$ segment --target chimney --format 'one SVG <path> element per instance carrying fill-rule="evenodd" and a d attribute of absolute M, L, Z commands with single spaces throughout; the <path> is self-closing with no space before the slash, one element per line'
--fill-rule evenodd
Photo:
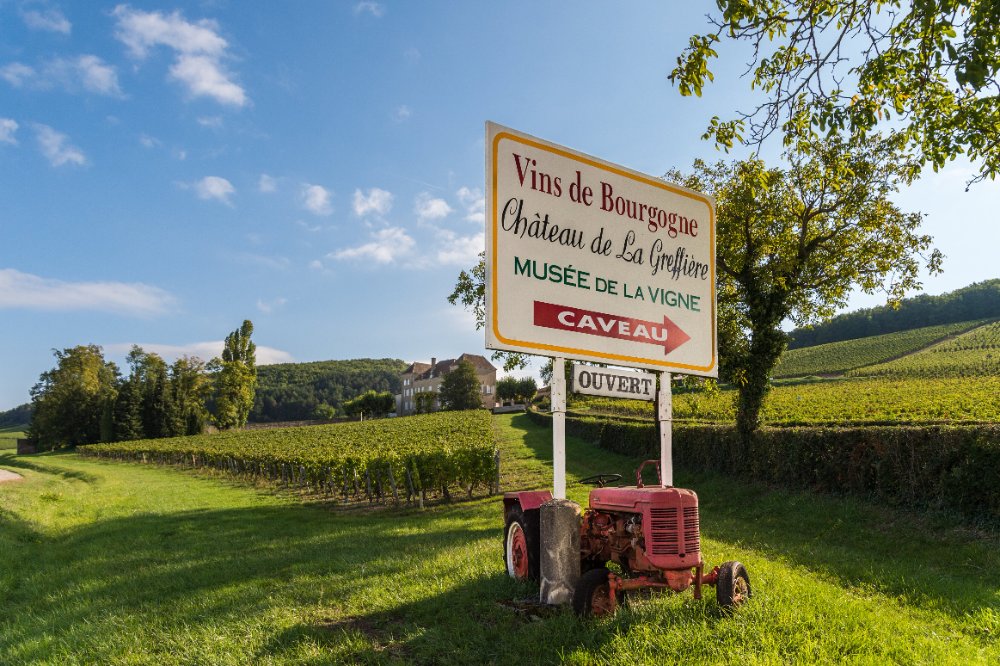
<path fill-rule="evenodd" d="M 437 361 L 438 360 L 434 357 L 431 358 L 430 378 L 433 378 L 435 375 L 435 369 Z"/>

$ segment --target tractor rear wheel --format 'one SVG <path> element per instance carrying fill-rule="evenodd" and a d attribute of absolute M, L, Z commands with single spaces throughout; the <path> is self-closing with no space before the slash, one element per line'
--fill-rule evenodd
<path fill-rule="evenodd" d="M 538 581 L 540 576 L 540 565 L 538 511 L 533 511 L 526 514 L 521 509 L 520 505 L 515 505 L 509 512 L 505 523 L 504 556 L 507 572 L 510 577 L 522 581 L 529 580 Z"/>
<path fill-rule="evenodd" d="M 743 564 L 737 561 L 728 561 L 719 566 L 716 588 L 717 603 L 724 608 L 730 608 L 740 605 L 752 596 L 749 574 Z"/>
<path fill-rule="evenodd" d="M 574 590 L 573 604 L 574 610 L 578 616 L 583 617 L 601 616 L 610 614 L 616 606 L 621 603 L 621 595 L 612 603 L 609 579 L 610 571 L 604 567 L 587 570 L 580 578 Z"/>

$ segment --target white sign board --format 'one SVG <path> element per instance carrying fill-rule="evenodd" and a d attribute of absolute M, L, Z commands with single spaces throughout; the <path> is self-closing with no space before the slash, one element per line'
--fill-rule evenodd
<path fill-rule="evenodd" d="M 620 398 L 653 401 L 656 395 L 656 377 L 653 373 L 621 370 L 574 364 L 572 380 L 572 390 L 576 392 L 591 395 Z"/>
<path fill-rule="evenodd" d="M 711 197 L 487 122 L 487 217 L 486 344 L 488 348 L 564 357 L 694 375 L 717 376 L 715 273 L 715 209 Z"/>

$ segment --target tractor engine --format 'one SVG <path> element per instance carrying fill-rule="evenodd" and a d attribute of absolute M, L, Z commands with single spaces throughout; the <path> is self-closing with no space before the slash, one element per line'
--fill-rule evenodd
<path fill-rule="evenodd" d="M 581 562 L 584 570 L 602 566 L 609 561 L 618 563 L 628 575 L 644 575 L 659 579 L 675 591 L 687 589 L 695 579 L 693 569 L 701 564 L 700 539 L 697 496 L 692 490 L 658 487 L 595 488 L 590 494 L 589 508 L 584 512 L 580 533 L 581 541 Z"/>

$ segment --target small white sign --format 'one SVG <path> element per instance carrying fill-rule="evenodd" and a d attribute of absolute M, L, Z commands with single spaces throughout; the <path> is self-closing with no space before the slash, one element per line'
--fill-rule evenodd
<path fill-rule="evenodd" d="M 572 391 L 590 395 L 619 398 L 654 401 L 656 393 L 656 382 L 654 373 L 621 370 L 574 364 L 572 380 Z"/>
<path fill-rule="evenodd" d="M 487 122 L 486 133 L 487 208 L 486 346 L 490 348 L 564 357 L 645 369 L 717 377 L 715 229 L 715 200 L 701 193 Z"/>

